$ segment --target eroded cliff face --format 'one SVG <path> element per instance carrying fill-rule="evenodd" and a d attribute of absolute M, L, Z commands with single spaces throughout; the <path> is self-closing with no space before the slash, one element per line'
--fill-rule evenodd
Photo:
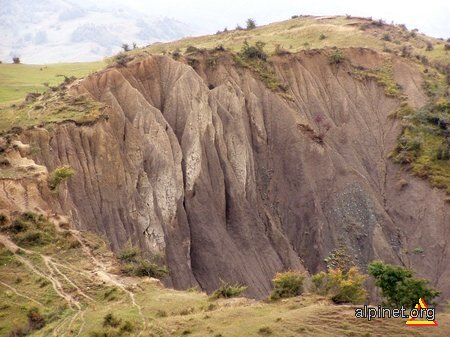
<path fill-rule="evenodd" d="M 447 243 L 450 236 L 450 207 L 442 191 L 431 188 L 427 182 L 411 176 L 387 158 L 394 147 L 401 128 L 400 121 L 387 117 L 399 104 L 399 100 L 385 96 L 384 89 L 373 81 L 359 81 L 352 76 L 353 66 L 374 68 L 386 61 L 385 57 L 369 50 L 345 50 L 346 60 L 342 65 L 330 65 L 325 52 L 309 52 L 273 58 L 273 65 L 279 78 L 288 85 L 290 98 L 271 91 L 249 70 L 237 67 L 225 52 L 212 67 L 205 58 L 193 67 L 164 56 L 153 56 L 92 75 L 72 87 L 74 93 L 88 93 L 108 106 L 107 117 L 91 125 L 78 126 L 71 122 L 63 123 L 50 130 L 35 127 L 21 135 L 21 142 L 32 145 L 35 151 L 24 155 L 49 170 L 64 164 L 70 165 L 78 172 L 57 195 L 49 193 L 42 183 L 34 182 L 37 208 L 50 210 L 67 215 L 78 229 L 95 231 L 106 236 L 116 251 L 129 240 L 152 252 L 162 252 L 171 271 L 169 285 L 185 288 L 197 285 L 208 291 L 215 289 L 221 280 L 236 281 L 249 285 L 248 295 L 258 297 L 266 295 L 270 289 L 270 280 L 278 270 L 297 269 L 315 272 L 324 267 L 323 259 L 336 248 L 345 246 L 361 269 L 374 259 L 410 266 L 429 279 L 448 297 L 450 293 L 450 249 Z M 416 107 L 425 103 L 425 97 L 421 90 L 422 76 L 415 67 L 395 57 L 392 61 L 395 79 Z M 330 127 L 321 143 L 316 136 L 326 123 Z M 416 247 L 424 248 L 423 254 L 411 254 Z M 3 203 L 11 201 L 10 193 L 2 198 Z M 17 199 L 24 193 L 16 186 Z M 4 192 L 10 182 L 2 180 Z"/>

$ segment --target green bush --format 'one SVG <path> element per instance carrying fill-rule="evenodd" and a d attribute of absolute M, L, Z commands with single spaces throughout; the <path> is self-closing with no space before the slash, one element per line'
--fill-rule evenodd
<path fill-rule="evenodd" d="M 117 65 L 124 67 L 128 64 L 127 63 L 131 61 L 131 59 L 126 53 L 122 52 L 118 54 L 114 57 L 114 61 L 118 64 Z"/>
<path fill-rule="evenodd" d="M 115 328 L 119 326 L 121 324 L 121 320 L 115 317 L 112 313 L 108 313 L 108 314 L 104 316 L 103 322 L 103 326 L 106 327 L 111 327 Z"/>
<path fill-rule="evenodd" d="M 286 298 L 298 296 L 302 294 L 303 290 L 303 283 L 305 276 L 303 273 L 292 271 L 289 271 L 281 273 L 277 273 L 275 277 L 272 281 L 274 288 L 272 292 L 270 297 L 273 301 L 281 298 Z"/>
<path fill-rule="evenodd" d="M 327 38 L 327 36 L 325 34 L 321 33 L 319 37 L 319 40 L 323 40 Z"/>
<path fill-rule="evenodd" d="M 127 244 L 118 255 L 120 261 L 129 263 L 130 262 L 134 262 L 141 254 L 141 252 L 139 248 L 135 246 L 132 246 L 131 243 L 127 243 Z"/>
<path fill-rule="evenodd" d="M 121 332 L 132 333 L 135 329 L 134 325 L 129 321 L 125 321 L 120 327 L 120 330 Z"/>
<path fill-rule="evenodd" d="M 62 182 L 68 178 L 73 176 L 75 174 L 75 170 L 71 167 L 66 165 L 65 166 L 59 167 L 54 170 L 49 176 L 48 183 L 49 187 L 51 190 L 55 190 L 59 185 Z"/>
<path fill-rule="evenodd" d="M 168 270 L 167 267 L 156 264 L 142 258 L 139 258 L 135 264 L 133 264 L 131 274 L 134 276 L 142 277 L 146 276 L 160 279 L 164 277 L 168 274 Z"/>
<path fill-rule="evenodd" d="M 413 308 L 417 303 L 419 298 L 423 298 L 426 302 L 430 304 L 432 300 L 440 294 L 440 292 L 429 286 L 429 280 L 414 278 L 412 270 L 398 266 L 383 263 L 382 261 L 375 261 L 371 263 L 370 262 L 368 270 L 369 274 L 374 277 L 376 286 L 381 289 L 383 298 L 383 305 L 390 307 L 399 308 L 402 306 Z"/>
<path fill-rule="evenodd" d="M 329 63 L 332 64 L 339 64 L 343 62 L 344 58 L 344 56 L 341 50 L 336 48 L 334 48 L 330 54 L 329 57 Z"/>
<path fill-rule="evenodd" d="M 254 19 L 250 18 L 248 20 L 247 18 L 246 24 L 247 30 L 251 30 L 256 28 L 256 23 Z"/>
<path fill-rule="evenodd" d="M 17 234 L 25 231 L 29 228 L 29 224 L 27 221 L 20 218 L 19 219 L 15 219 L 9 227 L 5 229 L 14 234 Z"/>
<path fill-rule="evenodd" d="M 44 318 L 41 314 L 38 308 L 34 307 L 28 310 L 27 314 L 29 329 L 32 330 L 38 330 L 44 327 L 46 323 Z"/>
<path fill-rule="evenodd" d="M 356 267 L 351 267 L 346 273 L 339 269 L 331 269 L 327 272 L 320 272 L 312 277 L 312 292 L 325 296 L 330 296 L 331 300 L 337 304 L 346 303 L 361 304 L 367 299 L 367 293 L 363 285 L 366 277 L 359 272 Z"/>
<path fill-rule="evenodd" d="M 15 240 L 18 244 L 25 245 L 39 245 L 47 243 L 50 241 L 50 238 L 46 233 L 39 230 L 30 230 L 23 233 L 20 233 L 15 236 Z"/>
<path fill-rule="evenodd" d="M 211 298 L 229 298 L 236 297 L 242 294 L 247 288 L 248 287 L 238 283 L 233 284 L 222 281 L 221 280 L 221 285 L 211 294 Z"/>
<path fill-rule="evenodd" d="M 254 45 L 250 45 L 247 40 L 245 40 L 243 46 L 239 55 L 240 56 L 246 59 L 259 59 L 264 61 L 267 60 L 267 55 L 265 51 L 264 50 L 265 43 L 261 41 L 257 41 Z"/>
<path fill-rule="evenodd" d="M 158 264 L 155 258 L 151 259 L 146 258 L 140 249 L 131 245 L 132 244 L 127 244 L 125 248 L 119 253 L 118 258 L 122 264 L 121 270 L 123 274 L 130 276 L 135 276 L 142 277 L 146 276 L 156 278 L 162 278 L 166 276 L 169 272 L 166 266 L 162 266 Z"/>
<path fill-rule="evenodd" d="M 415 137 L 408 133 L 404 133 L 403 135 L 399 137 L 397 145 L 395 150 L 394 161 L 404 164 L 411 163 L 419 156 L 422 146 L 423 141 L 419 136 L 415 136 Z"/>
<path fill-rule="evenodd" d="M 199 49 L 191 45 L 189 45 L 186 49 L 186 53 L 196 53 L 200 50 Z"/>

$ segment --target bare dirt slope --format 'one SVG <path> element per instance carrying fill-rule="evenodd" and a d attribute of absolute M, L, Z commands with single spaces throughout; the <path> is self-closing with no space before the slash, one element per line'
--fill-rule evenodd
<path fill-rule="evenodd" d="M 435 286 L 450 297 L 449 238 L 450 204 L 444 202 L 445 192 L 431 188 L 427 182 L 411 176 L 387 158 L 395 146 L 401 127 L 399 121 L 388 117 L 399 105 L 399 99 L 386 96 L 384 88 L 373 81 L 360 81 L 351 74 L 355 67 L 375 68 L 388 61 L 393 67 L 393 75 L 414 107 L 425 103 L 420 71 L 405 60 L 363 49 L 346 49 L 346 61 L 340 65 L 329 64 L 327 51 L 312 51 L 272 58 L 277 77 L 289 88 L 285 96 L 272 91 L 251 71 L 237 66 L 225 51 L 212 65 L 205 57 L 193 67 L 165 56 L 152 56 L 90 76 L 72 87 L 73 92 L 89 94 L 108 105 L 107 118 L 83 127 L 67 121 L 50 129 L 36 128 L 26 131 L 20 138 L 25 144 L 33 144 L 34 153 L 24 154 L 49 170 L 64 164 L 71 165 L 78 172 L 57 195 L 50 193 L 42 183 L 35 185 L 43 204 L 35 206 L 68 214 L 78 229 L 89 229 L 105 235 L 116 251 L 130 240 L 151 251 L 162 252 L 171 271 L 169 283 L 178 289 L 198 285 L 209 291 L 217 287 L 219 280 L 238 281 L 249 285 L 248 295 L 262 297 L 269 292 L 271 279 L 276 272 L 285 269 L 305 269 L 313 273 L 324 267 L 323 259 L 335 249 L 345 246 L 358 265 L 364 269 L 368 262 L 376 258 L 413 267 L 422 276 L 430 278 Z M 2 180 L 2 203 L 11 202 L 11 196 L 23 183 Z M 327 124 L 330 128 L 320 142 L 321 129 Z M 413 255 L 415 248 L 422 248 L 423 252 Z M 13 191 L 7 191 L 11 184 L 18 184 Z"/>

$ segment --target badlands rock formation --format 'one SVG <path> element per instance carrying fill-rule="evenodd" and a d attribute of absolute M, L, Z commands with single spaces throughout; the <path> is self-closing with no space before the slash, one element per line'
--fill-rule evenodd
<path fill-rule="evenodd" d="M 221 280 L 242 282 L 249 286 L 247 295 L 261 298 L 270 292 L 270 281 L 276 272 L 288 269 L 306 270 L 312 273 L 324 268 L 324 258 L 340 247 L 345 247 L 357 265 L 364 270 L 370 260 L 379 259 L 414 268 L 420 276 L 426 276 L 447 298 L 450 294 L 450 234 L 450 204 L 445 202 L 445 192 L 430 187 L 428 182 L 414 177 L 388 158 L 401 131 L 401 121 L 388 116 L 399 106 L 400 100 L 385 95 L 384 88 L 375 82 L 358 80 L 351 74 L 354 67 L 375 68 L 386 62 L 392 63 L 394 78 L 408 97 L 411 105 L 418 107 L 425 103 L 426 98 L 421 88 L 422 76 L 418 69 L 406 60 L 362 49 L 344 50 L 346 61 L 339 65 L 329 64 L 326 51 L 308 51 L 297 54 L 273 57 L 272 61 L 277 77 L 288 86 L 288 95 L 272 92 L 252 71 L 237 66 L 226 52 L 221 53 L 213 67 L 204 56 L 194 67 L 166 56 L 152 56 L 131 62 L 125 67 L 113 67 L 88 77 L 70 88 L 73 94 L 87 94 L 107 105 L 106 117 L 88 126 L 67 122 L 49 128 L 36 128 L 25 131 L 19 139 L 33 147 L 34 151 L 20 149 L 21 157 L 33 159 L 40 172 L 44 166 L 50 171 L 66 163 L 77 171 L 57 195 L 49 191 L 40 173 L 29 179 L 1 179 L 1 202 L 12 210 L 37 209 L 67 215 L 78 229 L 95 231 L 107 237 L 116 252 L 130 240 L 148 251 L 162 253 L 171 272 L 167 283 L 177 288 L 197 286 L 208 291 L 215 289 Z M 412 254 L 417 247 L 423 248 L 423 254 Z M 324 127 L 329 130 L 321 140 L 319 136 Z"/>

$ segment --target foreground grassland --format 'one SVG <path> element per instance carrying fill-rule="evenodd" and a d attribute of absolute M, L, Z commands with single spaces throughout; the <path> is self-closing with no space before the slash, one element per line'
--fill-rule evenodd
<path fill-rule="evenodd" d="M 83 77 L 93 72 L 100 70 L 106 65 L 103 61 L 98 62 L 82 63 L 76 63 L 40 65 L 14 64 L 0 64 L 0 106 L 23 99 L 28 92 L 37 92 L 41 93 L 47 90 L 46 85 L 53 86 L 60 84 L 64 79 L 63 75 L 69 77 L 74 76 L 78 78 Z"/>
<path fill-rule="evenodd" d="M 62 219 L 52 219 L 61 225 L 56 227 L 47 217 L 26 213 L 10 225 L 4 225 L 0 235 L 0 336 L 87 336 L 91 337 L 144 336 L 208 336 L 223 337 L 240 336 L 400 336 L 447 336 L 450 332 L 450 314 L 442 312 L 436 316 L 440 327 L 424 329 L 407 327 L 402 320 L 389 319 L 369 321 L 354 318 L 354 306 L 333 304 L 329 299 L 316 295 L 306 295 L 278 301 L 258 301 L 244 298 L 222 299 L 213 299 L 196 290 L 178 291 L 165 288 L 156 280 L 145 277 L 126 277 L 120 274 L 120 267 L 104 241 L 89 233 L 82 233 L 69 229 Z"/>

